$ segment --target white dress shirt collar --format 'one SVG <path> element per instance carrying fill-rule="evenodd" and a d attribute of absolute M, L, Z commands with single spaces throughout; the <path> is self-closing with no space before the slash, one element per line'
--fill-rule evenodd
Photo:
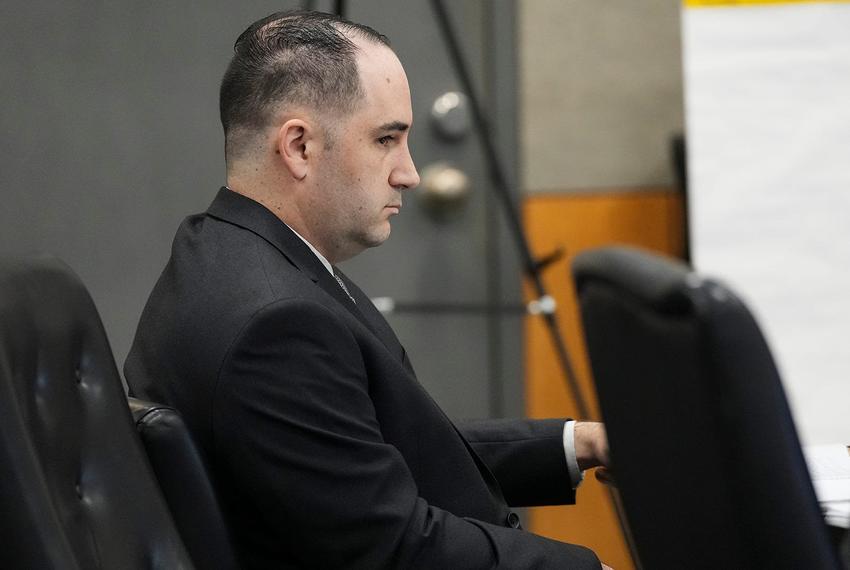
<path fill-rule="evenodd" d="M 311 251 L 315 254 L 318 259 L 331 275 L 334 275 L 334 271 L 331 264 L 311 243 L 292 228 L 286 224 L 292 232 L 308 246 Z"/>

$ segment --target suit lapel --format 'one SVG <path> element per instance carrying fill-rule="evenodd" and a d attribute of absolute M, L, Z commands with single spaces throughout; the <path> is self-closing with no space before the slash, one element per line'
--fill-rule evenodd
<path fill-rule="evenodd" d="M 223 187 L 207 210 L 207 214 L 252 232 L 265 240 L 281 252 L 287 259 L 340 304 L 381 340 L 391 353 L 401 360 L 403 356 L 403 350 L 398 340 L 386 321 L 363 292 L 340 272 L 357 304 L 352 302 L 333 277 L 306 244 L 285 224 L 263 205 L 245 196 Z"/>

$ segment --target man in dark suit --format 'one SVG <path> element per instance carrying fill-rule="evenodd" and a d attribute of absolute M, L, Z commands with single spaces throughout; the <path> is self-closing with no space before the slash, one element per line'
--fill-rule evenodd
<path fill-rule="evenodd" d="M 221 111 L 226 140 L 227 187 L 221 189 L 207 212 L 186 219 L 177 232 L 170 259 L 145 308 L 124 372 L 134 394 L 172 404 L 180 409 L 206 455 L 244 568 L 408 568 L 447 569 L 600 568 L 596 555 L 584 548 L 549 540 L 521 530 L 518 517 L 508 507 L 572 502 L 580 470 L 607 462 L 607 445 L 601 424 L 543 420 L 491 420 L 455 426 L 419 384 L 403 347 L 365 294 L 332 265 L 388 239 L 391 218 L 402 207 L 402 193 L 420 181 L 406 143 L 413 116 L 405 72 L 384 37 L 369 28 L 317 13 L 284 13 L 259 20 L 241 35 L 221 87 Z"/>

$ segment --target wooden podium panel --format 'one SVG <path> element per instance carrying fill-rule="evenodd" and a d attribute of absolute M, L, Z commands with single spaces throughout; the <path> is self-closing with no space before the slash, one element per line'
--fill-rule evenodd
<path fill-rule="evenodd" d="M 524 220 L 532 250 L 538 258 L 562 247 L 566 255 L 545 270 L 544 280 L 548 291 L 558 302 L 558 321 L 576 372 L 578 383 L 595 419 L 599 419 L 599 410 L 593 385 L 573 287 L 568 268 L 573 256 L 586 249 L 613 244 L 635 245 L 671 255 L 682 255 L 684 240 L 682 199 L 678 194 L 663 188 L 632 190 L 614 190 L 589 194 L 538 195 L 527 198 L 524 204 Z M 609 565 L 618 570 L 634 568 L 608 489 L 588 473 L 578 491 L 577 506 L 530 508 L 530 530 L 545 536 L 590 547 Z M 569 394 L 547 331 L 540 317 L 527 316 L 525 333 L 526 406 L 529 417 L 577 416 L 573 395 Z M 526 288 L 527 301 L 531 289 Z"/>

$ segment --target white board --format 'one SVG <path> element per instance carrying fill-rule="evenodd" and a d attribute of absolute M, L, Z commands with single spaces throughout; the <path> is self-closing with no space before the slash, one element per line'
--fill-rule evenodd
<path fill-rule="evenodd" d="M 682 11 L 691 231 L 694 264 L 701 273 L 721 278 L 742 296 L 755 312 L 777 359 L 802 440 L 807 444 L 850 441 L 850 3 L 794 3 L 790 4 L 711 7 L 687 7 Z"/>

